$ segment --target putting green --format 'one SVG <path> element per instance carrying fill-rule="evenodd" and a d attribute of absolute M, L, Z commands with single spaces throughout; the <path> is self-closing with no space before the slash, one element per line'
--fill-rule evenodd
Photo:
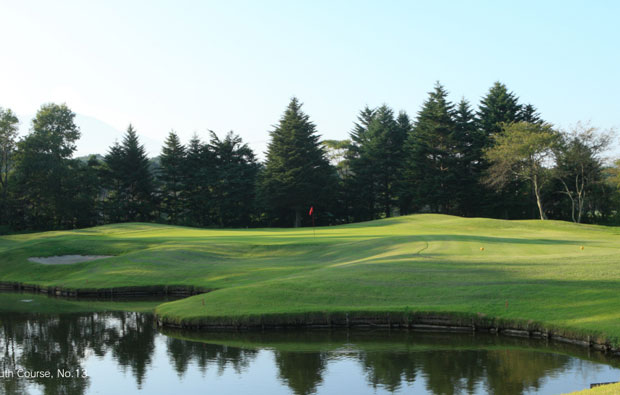
<path fill-rule="evenodd" d="M 82 230 L 7 236 L 0 238 L 0 280 L 74 289 L 100 289 L 117 287 L 183 285 L 210 289 L 215 291 L 158 306 L 156 312 L 165 322 L 189 324 L 242 324 L 246 322 L 299 322 L 314 317 L 347 314 L 384 318 L 386 314 L 409 312 L 441 312 L 539 324 L 551 329 L 560 328 L 567 334 L 594 335 L 618 346 L 620 340 L 620 228 L 582 225 L 556 221 L 507 221 L 475 218 L 471 219 L 429 214 L 408 216 L 334 227 L 317 228 L 315 237 L 311 228 L 292 229 L 209 230 L 140 223 L 112 225 Z M 29 262 L 28 256 L 81 255 L 115 255 L 104 260 L 66 265 L 45 265 Z"/>

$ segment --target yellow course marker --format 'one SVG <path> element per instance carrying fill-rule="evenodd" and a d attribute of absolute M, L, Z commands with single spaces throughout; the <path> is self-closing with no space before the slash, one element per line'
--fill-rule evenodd
<path fill-rule="evenodd" d="M 480 251 L 484 251 L 484 247 L 480 247 Z"/>
<path fill-rule="evenodd" d="M 580 250 L 584 250 L 584 246 L 580 246 Z"/>

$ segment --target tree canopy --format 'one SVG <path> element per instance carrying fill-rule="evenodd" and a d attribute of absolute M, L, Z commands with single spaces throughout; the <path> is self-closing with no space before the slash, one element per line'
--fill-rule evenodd
<path fill-rule="evenodd" d="M 122 140 L 111 145 L 105 154 L 73 158 L 81 132 L 67 104 L 48 103 L 40 107 L 27 134 L 18 136 L 19 121 L 11 110 L 0 107 L 0 232 L 73 228 L 128 221 L 158 221 L 179 225 L 211 227 L 296 226 L 341 224 L 420 212 L 513 219 L 548 218 L 578 222 L 620 224 L 620 162 L 608 161 L 603 155 L 615 140 L 612 133 L 579 124 L 567 131 L 556 131 L 531 103 L 521 103 L 517 95 L 501 82 L 494 83 L 476 106 L 463 98 L 453 103 L 446 88 L 438 81 L 414 117 L 383 104 L 377 107 L 365 106 L 360 110 L 347 139 L 322 139 L 298 98 L 292 98 L 270 133 L 266 158 L 261 161 L 239 135 L 232 131 L 219 137 L 214 131 L 205 136 L 195 134 L 185 144 L 176 132 L 170 131 L 158 156 L 149 158 L 135 128 L 130 124 Z M 312 219 L 308 214 L 310 207 L 314 207 Z"/>

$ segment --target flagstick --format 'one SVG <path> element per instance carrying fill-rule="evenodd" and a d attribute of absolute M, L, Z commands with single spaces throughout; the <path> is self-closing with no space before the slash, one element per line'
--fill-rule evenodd
<path fill-rule="evenodd" d="M 309 214 L 312 218 L 313 232 L 314 239 L 316 238 L 315 227 L 315 219 L 314 208 L 312 205 L 310 208 Z"/>

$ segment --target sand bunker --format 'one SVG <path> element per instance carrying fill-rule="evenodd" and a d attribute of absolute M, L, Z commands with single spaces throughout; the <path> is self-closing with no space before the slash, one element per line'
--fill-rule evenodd
<path fill-rule="evenodd" d="M 64 256 L 41 257 L 32 257 L 27 260 L 37 263 L 46 264 L 71 264 L 90 261 L 100 259 L 108 258 L 113 256 L 101 255 L 62 255 Z"/>

